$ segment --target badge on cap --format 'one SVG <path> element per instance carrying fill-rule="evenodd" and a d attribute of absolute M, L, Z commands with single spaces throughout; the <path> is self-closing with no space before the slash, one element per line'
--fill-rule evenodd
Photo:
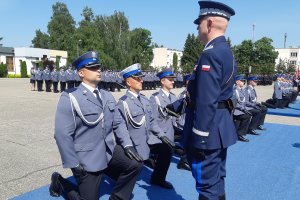
<path fill-rule="evenodd" d="M 210 66 L 208 65 L 202 65 L 202 71 L 209 71 L 210 70 Z"/>

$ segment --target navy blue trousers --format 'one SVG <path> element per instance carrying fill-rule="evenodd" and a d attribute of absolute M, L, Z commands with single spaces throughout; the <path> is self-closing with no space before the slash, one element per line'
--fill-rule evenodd
<path fill-rule="evenodd" d="M 192 174 L 196 182 L 196 189 L 199 194 L 199 199 L 204 200 L 206 199 L 211 200 L 218 200 L 220 195 L 221 196 L 225 194 L 226 163 L 227 153 L 227 148 L 224 149 L 208 150 L 193 149 L 190 153 L 190 160 L 192 168 Z"/>

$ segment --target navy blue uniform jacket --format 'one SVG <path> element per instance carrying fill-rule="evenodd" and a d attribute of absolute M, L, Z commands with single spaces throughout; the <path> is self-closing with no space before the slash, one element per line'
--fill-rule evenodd
<path fill-rule="evenodd" d="M 190 145 L 199 149 L 217 149 L 226 148 L 236 142 L 237 136 L 232 117 L 230 113 L 227 109 L 218 109 L 218 102 L 226 100 L 232 97 L 233 93 L 234 78 L 236 74 L 237 66 L 232 52 L 224 36 L 221 36 L 214 39 L 207 44 L 195 68 L 188 86 L 188 92 L 192 100 L 195 104 L 194 110 L 187 109 L 186 123 L 184 129 L 183 146 Z"/>

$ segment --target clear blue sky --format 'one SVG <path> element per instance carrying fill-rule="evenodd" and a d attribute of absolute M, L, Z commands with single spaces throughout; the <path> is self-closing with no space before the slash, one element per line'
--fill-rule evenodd
<path fill-rule="evenodd" d="M 129 20 L 130 29 L 141 27 L 148 29 L 152 32 L 153 41 L 166 47 L 175 49 L 182 50 L 188 33 L 192 33 L 197 34 L 196 27 L 193 23 L 199 12 L 198 0 L 102 0 L 62 0 L 59 2 L 64 2 L 77 23 L 82 19 L 81 13 L 85 6 L 91 7 L 96 15 L 111 15 L 115 10 L 119 11 L 123 11 Z M 218 0 L 235 8 L 236 14 L 231 20 L 226 36 L 231 38 L 233 45 L 240 44 L 243 40 L 252 39 L 253 27 L 255 23 L 255 40 L 259 39 L 265 36 L 273 39 L 273 46 L 276 48 L 283 48 L 284 42 L 284 34 L 287 33 L 287 40 L 286 47 L 293 46 L 300 46 L 300 0 L 244 0 Z M 1 0 L 0 11 L 0 36 L 5 38 L 0 42 L 5 46 L 15 47 L 30 46 L 31 42 L 35 35 L 35 30 L 40 29 L 45 33 L 47 30 L 47 25 L 52 14 L 52 5 L 58 1 L 52 0 Z"/>

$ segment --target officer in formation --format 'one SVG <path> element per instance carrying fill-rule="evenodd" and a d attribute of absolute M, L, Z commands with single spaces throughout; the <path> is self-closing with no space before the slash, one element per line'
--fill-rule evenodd
<path fill-rule="evenodd" d="M 53 91 L 54 93 L 58 93 L 59 92 L 58 88 L 59 76 L 59 72 L 57 71 L 55 65 L 54 68 L 52 72 L 51 73 L 51 78 L 53 86 Z"/>
<path fill-rule="evenodd" d="M 78 87 L 80 85 L 81 81 L 81 79 L 78 73 L 78 71 L 76 68 L 74 71 L 74 77 L 75 85 L 73 86 Z"/>
<path fill-rule="evenodd" d="M 120 77 L 119 72 L 113 71 L 104 71 L 102 74 L 102 79 L 100 83 L 99 82 L 99 87 L 100 87 L 104 89 L 109 90 L 113 92 L 117 89 L 117 91 L 121 91 L 121 88 L 124 88 L 123 81 L 124 80 Z"/>
<path fill-rule="evenodd" d="M 243 88 L 245 79 L 243 75 L 239 75 L 235 77 L 236 83 L 234 87 L 234 90 L 233 97 L 236 101 L 236 106 L 233 115 L 234 122 L 238 137 L 238 140 L 241 141 L 245 142 L 249 142 L 249 139 L 245 138 L 245 136 L 248 132 L 248 130 L 251 134 L 249 127 L 251 120 L 252 115 L 248 110 L 251 108 L 246 107 L 246 96 L 245 92 Z M 253 128 L 252 130 L 254 135 L 256 135 L 257 134 Z M 252 121 L 252 123 L 256 120 L 257 122 L 258 118 L 257 114 L 256 117 L 254 121 Z M 251 127 L 255 126 L 255 123 L 253 126 L 253 123 Z"/>
<path fill-rule="evenodd" d="M 236 85 L 234 91 L 234 97 L 237 101 L 237 104 L 234 113 L 234 119 L 239 121 L 240 117 L 242 117 L 247 118 L 245 116 L 249 115 L 251 117 L 248 129 L 245 128 L 248 127 L 241 124 L 240 126 L 242 127 L 239 127 L 246 130 L 246 131 L 238 135 L 252 134 L 253 135 L 260 135 L 256 132 L 256 128 L 258 130 L 263 130 L 265 129 L 261 126 L 261 122 L 264 117 L 265 113 L 262 113 L 260 109 L 257 108 L 259 107 L 254 107 L 253 104 L 248 101 L 249 94 L 246 88 L 244 88 L 244 84 L 245 80 L 244 75 L 240 75 L 236 76 Z M 238 138 L 242 141 L 243 141 L 241 137 Z M 243 116 L 238 117 L 236 117 L 240 115 L 242 115 Z"/>
<path fill-rule="evenodd" d="M 36 72 L 35 74 L 35 78 L 37 83 L 37 90 L 39 91 L 43 91 L 43 72 L 40 67 L 39 67 Z"/>
<path fill-rule="evenodd" d="M 63 92 L 57 106 L 55 121 L 55 132 L 54 136 L 59 150 L 64 168 L 70 168 L 76 180 L 78 187 L 76 187 L 69 181 L 56 172 L 52 174 L 49 191 L 51 196 L 59 197 L 61 194 L 68 199 L 80 200 L 84 199 L 89 200 L 99 200 L 99 190 L 103 173 L 116 180 L 116 182 L 109 199 L 112 200 L 129 200 L 131 196 L 136 181 L 142 168 L 142 160 L 131 159 L 125 155 L 123 148 L 128 148 L 128 144 L 122 147 L 117 144 L 115 138 L 113 131 L 113 120 L 115 108 L 115 101 L 112 95 L 108 92 L 97 87 L 101 76 L 100 66 L 97 52 L 87 52 L 75 60 L 73 64 L 77 69 L 82 81 L 79 87 L 70 89 Z M 124 134 L 124 130 L 118 134 Z"/>
<path fill-rule="evenodd" d="M 181 115 L 179 116 L 177 125 L 175 128 L 175 141 L 176 141 L 180 142 L 182 138 L 183 130 L 185 123 L 186 114 L 185 112 L 187 108 L 186 107 L 187 88 L 185 88 L 178 96 L 179 101 L 182 101 L 183 105 L 182 106 L 182 110 L 179 111 L 181 112 L 176 111 Z M 182 147 L 180 144 L 180 147 L 174 150 L 177 151 L 181 158 L 177 166 L 178 169 L 184 169 L 190 171 L 191 171 L 191 168 L 189 163 L 187 159 L 187 156 L 185 151 L 182 151 Z M 187 74 L 183 76 L 183 86 L 187 86 L 191 76 L 190 74 Z"/>
<path fill-rule="evenodd" d="M 72 66 L 69 66 L 68 70 L 66 70 L 67 87 L 69 89 L 74 88 L 74 84 L 75 80 L 74 73 L 72 69 Z"/>
<path fill-rule="evenodd" d="M 258 81 L 257 84 L 260 85 L 272 85 L 273 81 L 273 76 L 271 75 L 256 75 Z"/>
<path fill-rule="evenodd" d="M 225 4 L 213 1 L 199 1 L 200 9 L 200 13 L 198 18 L 194 22 L 197 26 L 200 41 L 205 47 L 200 57 L 189 82 L 187 90 L 189 98 L 186 113 L 186 118 L 183 133 L 183 145 L 187 150 L 189 159 L 191 163 L 193 176 L 196 182 L 196 189 L 199 194 L 199 200 L 225 200 L 225 187 L 227 148 L 235 143 L 237 139 L 237 135 L 231 114 L 232 108 L 232 100 L 234 80 L 237 68 L 233 54 L 224 36 L 227 28 L 230 17 L 234 15 L 235 11 Z"/>
<path fill-rule="evenodd" d="M 43 72 L 43 79 L 45 82 L 46 92 L 51 92 L 51 82 L 52 84 L 51 77 L 51 73 L 49 67 L 50 66 L 46 66 Z"/>
<path fill-rule="evenodd" d="M 165 110 L 166 106 L 171 104 L 177 101 L 177 97 L 170 91 L 174 86 L 174 80 L 175 76 L 170 68 L 167 68 L 156 75 L 160 80 L 161 85 L 161 89 L 150 96 L 150 100 L 152 107 L 153 116 L 156 120 L 160 129 L 165 133 L 169 140 L 174 141 L 174 127 L 177 127 L 177 119 L 174 117 L 169 115 Z M 168 189 L 172 189 L 173 188 L 172 184 L 166 181 L 166 177 L 168 169 L 170 165 L 173 151 L 167 144 L 161 142 L 156 136 L 151 133 L 148 142 L 152 154 L 155 158 L 155 165 L 154 170 L 152 174 L 151 181 L 154 182 L 163 183 L 162 186 Z"/>
<path fill-rule="evenodd" d="M 30 74 L 31 74 L 30 79 L 30 85 L 31 91 L 34 91 L 35 89 L 35 84 L 36 86 L 35 82 L 36 83 L 35 79 L 35 75 L 36 71 L 34 67 L 31 67 Z"/>
<path fill-rule="evenodd" d="M 284 108 L 289 106 L 289 103 L 295 103 L 296 99 L 298 95 L 298 92 L 295 90 L 293 88 L 292 80 L 287 76 L 280 74 L 279 73 L 276 77 L 277 79 L 274 84 L 274 90 L 272 98 L 272 101 L 268 100 L 267 103 L 274 105 L 277 108 Z"/>
<path fill-rule="evenodd" d="M 168 155 L 164 159 L 169 160 L 169 153 L 174 146 L 175 145 L 169 135 L 169 134 L 160 128 L 154 115 L 152 106 L 150 101 L 141 93 L 144 75 L 142 73 L 140 64 L 134 64 L 121 71 L 121 74 L 128 89 L 125 95 L 121 97 L 117 105 L 114 118 L 114 129 L 117 140 L 124 149 L 125 152 L 128 157 L 139 162 L 142 162 L 149 159 L 150 152 L 149 141 L 153 144 L 159 142 L 155 137 L 160 140 L 163 144 L 160 149 L 158 148 L 156 153 L 161 154 L 163 156 Z M 151 178 L 150 183 L 165 188 L 170 189 L 174 187 L 171 184 L 165 180 L 165 174 L 169 166 L 164 165 L 163 172 L 154 171 Z M 161 151 L 166 149 L 167 153 Z"/>
<path fill-rule="evenodd" d="M 60 88 L 60 92 L 64 92 L 66 88 L 67 77 L 66 72 L 64 67 L 61 67 L 60 69 L 59 76 Z"/>
<path fill-rule="evenodd" d="M 256 76 L 252 75 L 247 78 L 247 87 L 245 88 L 246 90 L 246 102 L 247 106 L 251 107 L 260 111 L 260 116 L 257 128 L 259 130 L 266 130 L 263 126 L 265 119 L 265 118 L 267 111 L 267 107 L 263 105 L 257 101 L 257 94 L 255 89 L 258 80 Z"/>

